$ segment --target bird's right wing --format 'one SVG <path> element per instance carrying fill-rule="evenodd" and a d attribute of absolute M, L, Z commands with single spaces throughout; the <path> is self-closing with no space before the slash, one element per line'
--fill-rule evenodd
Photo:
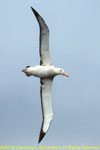
<path fill-rule="evenodd" d="M 36 10 L 31 7 L 32 10 L 39 24 L 40 30 L 40 65 L 49 65 L 49 66 L 53 64 L 50 56 L 49 45 L 49 31 L 48 27 L 42 17 L 38 14 Z"/>
<path fill-rule="evenodd" d="M 41 96 L 41 100 L 42 114 L 43 119 L 39 138 L 39 144 L 40 142 L 43 138 L 48 130 L 52 119 L 53 117 L 52 105 L 51 98 L 51 90 L 53 79 L 40 79 L 41 81 L 41 87 L 40 92 Z"/>

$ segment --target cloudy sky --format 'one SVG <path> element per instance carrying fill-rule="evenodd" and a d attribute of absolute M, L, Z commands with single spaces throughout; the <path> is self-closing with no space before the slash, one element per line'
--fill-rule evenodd
<path fill-rule="evenodd" d="M 82 146 L 80 145 L 96 146 L 100 144 L 100 1 L 98 0 L 32 0 L 1 0 L 0 3 L 0 145 L 10 145 L 33 146 L 37 145 L 42 119 L 40 100 L 40 80 L 34 77 L 27 78 L 21 71 L 26 65 L 34 66 L 39 64 L 39 29 L 38 24 L 29 6 L 34 7 L 39 12 L 46 22 L 50 30 L 50 50 L 54 65 L 62 68 L 70 75 L 69 79 L 65 77 L 61 76 L 56 77 L 53 84 L 52 93 L 52 97 L 54 116 L 51 126 L 47 134 L 40 145 L 51 146 L 75 145 Z"/>

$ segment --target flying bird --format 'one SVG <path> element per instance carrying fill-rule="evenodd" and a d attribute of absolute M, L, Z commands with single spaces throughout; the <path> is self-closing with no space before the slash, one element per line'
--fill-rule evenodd
<path fill-rule="evenodd" d="M 64 70 L 60 68 L 56 68 L 53 64 L 50 56 L 49 45 L 49 29 L 44 20 L 38 13 L 36 10 L 31 7 L 32 11 L 34 14 L 38 22 L 40 30 L 40 46 L 39 50 L 40 56 L 40 65 L 32 67 L 31 66 L 27 66 L 26 68 L 22 70 L 28 77 L 33 76 L 40 78 L 40 91 L 41 101 L 42 115 L 43 121 L 42 119 L 42 124 L 40 132 L 39 139 L 38 143 L 40 143 L 43 138 L 47 132 L 48 130 L 53 117 L 52 103 L 51 100 L 51 93 L 52 83 L 55 76 L 59 75 L 63 75 L 67 77 L 69 77 L 69 75 L 68 74 L 64 72 Z"/>

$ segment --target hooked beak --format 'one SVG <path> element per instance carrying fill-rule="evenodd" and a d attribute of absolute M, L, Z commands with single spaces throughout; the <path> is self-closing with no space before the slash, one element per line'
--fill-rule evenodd
<path fill-rule="evenodd" d="M 21 71 L 25 73 L 26 71 L 26 69 L 24 69 Z"/>
<path fill-rule="evenodd" d="M 67 77 L 69 77 L 69 75 L 67 73 L 63 72 L 63 75 Z"/>

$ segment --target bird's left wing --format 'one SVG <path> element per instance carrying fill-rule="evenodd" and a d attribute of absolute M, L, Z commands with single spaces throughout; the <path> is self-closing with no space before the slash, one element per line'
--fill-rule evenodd
<path fill-rule="evenodd" d="M 44 20 L 38 13 L 36 10 L 31 7 L 32 10 L 39 24 L 40 30 L 40 65 L 50 65 L 48 66 L 53 65 L 50 55 L 49 46 L 49 29 Z"/>
<path fill-rule="evenodd" d="M 52 105 L 51 98 L 51 90 L 53 79 L 40 79 L 41 85 L 40 93 L 41 95 L 41 100 L 42 114 L 43 119 L 39 138 L 39 144 L 40 142 L 43 138 L 48 130 L 53 117 Z"/>

